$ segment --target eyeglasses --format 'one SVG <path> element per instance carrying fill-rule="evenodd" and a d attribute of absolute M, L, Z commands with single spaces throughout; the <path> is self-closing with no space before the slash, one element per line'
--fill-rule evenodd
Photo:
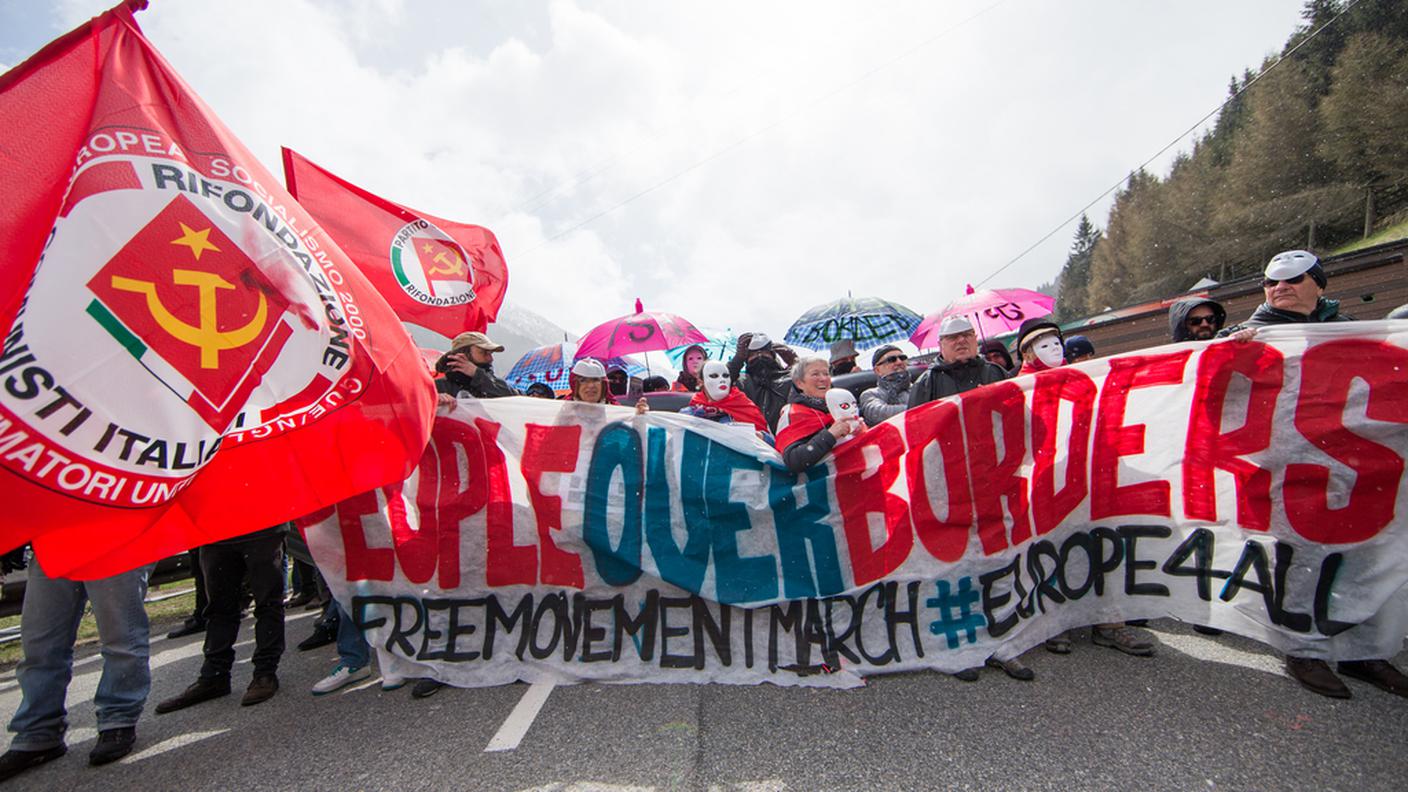
<path fill-rule="evenodd" d="M 1282 282 L 1293 285 L 1300 284 L 1307 276 L 1303 273 L 1292 277 L 1280 280 L 1268 278 L 1264 278 L 1262 284 L 1264 288 L 1272 288 Z"/>
<path fill-rule="evenodd" d="M 876 365 L 886 365 L 898 362 L 903 362 L 908 360 L 908 356 L 903 354 L 889 356 L 879 361 Z"/>
<path fill-rule="evenodd" d="M 1185 318 L 1185 323 L 1190 326 L 1195 326 L 1205 324 L 1210 326 L 1215 325 L 1216 321 L 1215 316 L 1211 315 L 1206 316 L 1190 317 Z"/>

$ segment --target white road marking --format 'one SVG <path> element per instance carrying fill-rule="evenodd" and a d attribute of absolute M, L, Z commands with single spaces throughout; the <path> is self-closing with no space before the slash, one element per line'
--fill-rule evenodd
<path fill-rule="evenodd" d="M 523 696 L 485 748 L 485 752 L 511 751 L 516 749 L 534 721 L 555 686 L 553 682 L 538 682 L 530 685 Z"/>
<path fill-rule="evenodd" d="M 228 732 L 229 728 L 211 731 L 196 731 L 183 734 L 161 742 L 143 750 L 123 758 L 119 763 L 124 764 L 132 764 L 170 751 L 188 745 Z"/>

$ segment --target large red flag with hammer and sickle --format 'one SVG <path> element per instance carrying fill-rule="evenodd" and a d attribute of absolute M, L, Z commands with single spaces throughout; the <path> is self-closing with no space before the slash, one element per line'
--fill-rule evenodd
<path fill-rule="evenodd" d="M 405 477 L 425 449 L 435 401 L 426 366 L 397 317 L 347 257 L 153 49 L 132 18 L 145 2 L 130 0 L 56 41 L 0 79 L 0 189 L 7 199 L 0 217 L 0 327 L 5 328 L 0 377 L 0 549 L 31 541 L 47 574 L 81 579 L 110 575 L 198 545 L 274 525 Z M 444 268 L 457 261 L 437 248 Z"/>
<path fill-rule="evenodd" d="M 464 331 L 483 331 L 496 317 L 507 287 L 508 276 L 504 257 L 494 233 L 483 227 L 441 219 L 379 197 L 336 176 L 286 147 L 283 156 L 288 189 L 368 277 L 402 320 L 451 338 Z"/>

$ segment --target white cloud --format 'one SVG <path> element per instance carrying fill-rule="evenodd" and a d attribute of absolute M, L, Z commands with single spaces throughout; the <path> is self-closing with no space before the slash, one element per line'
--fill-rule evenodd
<path fill-rule="evenodd" d="M 633 298 L 704 324 L 781 333 L 807 307 L 846 294 L 886 296 L 926 313 L 959 296 L 1222 100 L 1226 79 L 1279 46 L 1296 22 L 1299 0 L 1234 5 L 1207 0 L 1177 4 L 991 2 L 883 4 L 718 2 L 701 4 L 558 0 L 543 3 L 290 0 L 222 2 L 157 3 L 138 18 L 157 47 L 276 174 L 281 143 L 377 193 L 432 213 L 493 228 L 505 247 L 511 275 L 509 298 L 580 334 L 598 321 L 630 311 Z M 1055 276 L 1069 243 L 1068 228 L 989 285 L 1030 287 Z M 59 12 L 70 23 L 104 9 L 112 0 L 69 0 Z M 649 192 L 574 231 L 566 231 L 644 191 Z"/>

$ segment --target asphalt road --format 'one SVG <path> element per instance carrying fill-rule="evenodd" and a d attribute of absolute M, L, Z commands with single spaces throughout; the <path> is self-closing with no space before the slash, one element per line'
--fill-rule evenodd
<path fill-rule="evenodd" d="M 1355 698 L 1337 702 L 1302 691 L 1282 670 L 1279 657 L 1264 646 L 1234 636 L 1204 637 L 1173 621 L 1152 623 L 1162 645 L 1156 658 L 1133 658 L 1093 645 L 1080 633 L 1073 654 L 1061 658 L 1037 648 L 1024 656 L 1039 678 L 1024 684 L 987 669 L 977 684 L 930 672 L 873 677 L 864 688 L 846 691 L 760 687 L 666 685 L 538 687 L 519 708 L 529 686 L 444 691 L 428 700 L 412 700 L 409 687 L 384 693 L 373 680 L 329 696 L 314 698 L 308 690 L 336 662 L 333 646 L 305 653 L 291 649 L 311 628 L 311 614 L 291 614 L 279 695 L 265 704 L 244 709 L 237 701 L 250 672 L 251 624 L 245 622 L 234 695 L 176 713 L 152 716 L 153 702 L 177 693 L 195 677 L 200 663 L 200 636 L 153 642 L 154 689 L 138 733 L 138 750 L 117 765 L 90 769 L 85 759 L 95 737 L 92 702 L 101 664 L 93 648 L 79 655 L 70 692 L 70 755 L 9 781 L 16 790 L 445 790 L 728 790 L 732 791 L 913 789 L 1364 790 L 1403 790 L 1408 780 L 1408 701 L 1350 680 Z M 0 676 L 0 714 L 7 719 L 20 701 L 12 671 Z M 527 729 L 512 750 L 485 751 L 492 744 L 513 746 L 514 726 Z"/>

